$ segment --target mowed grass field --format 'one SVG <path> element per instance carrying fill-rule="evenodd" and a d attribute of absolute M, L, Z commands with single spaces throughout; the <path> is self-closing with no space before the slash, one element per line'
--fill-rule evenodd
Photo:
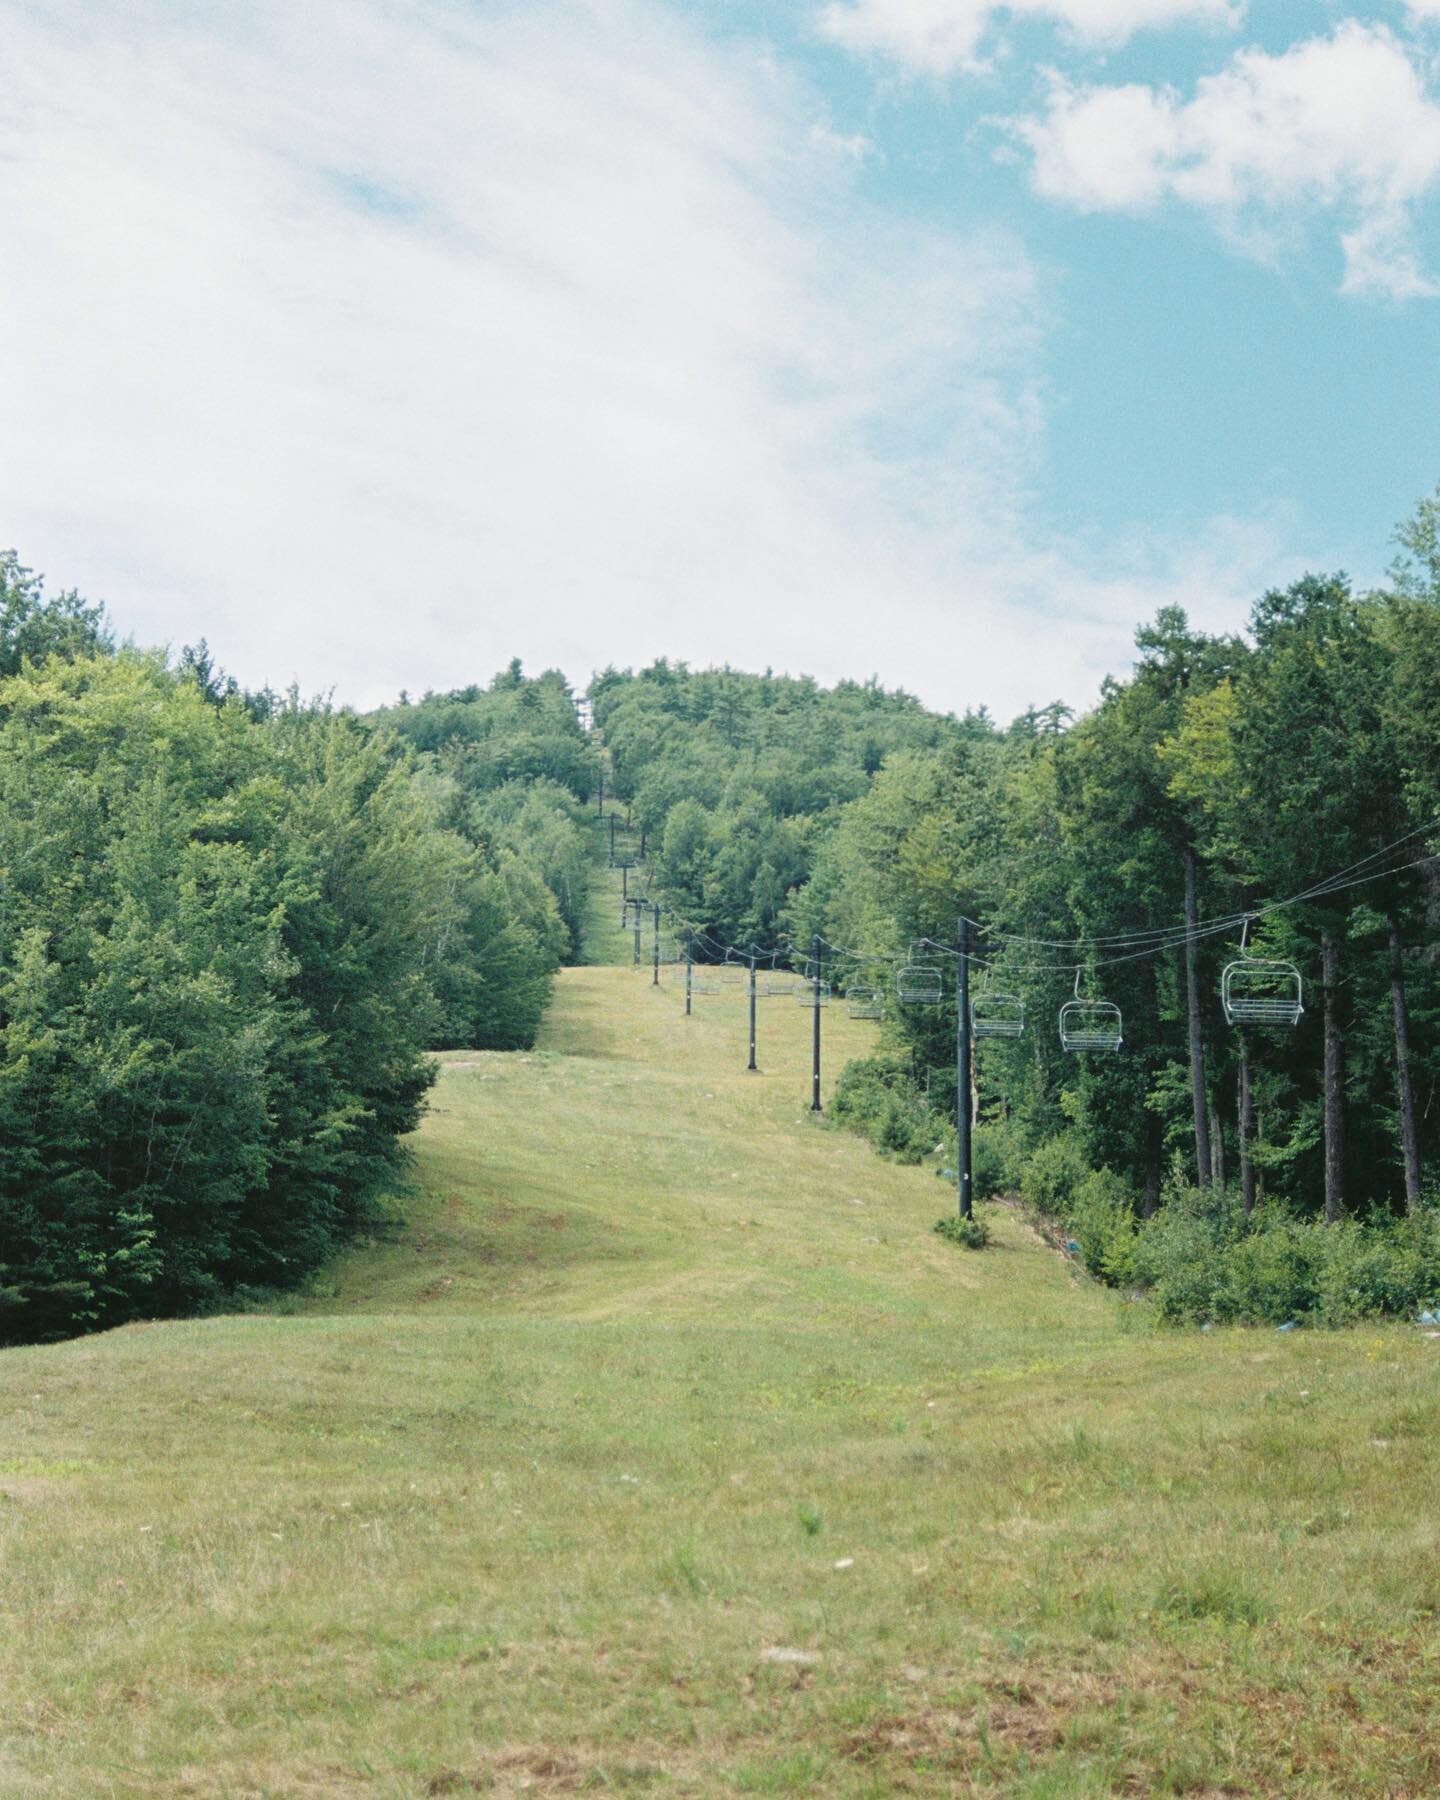
<path fill-rule="evenodd" d="M 1004 1208 L 992 1250 L 966 1254 L 930 1230 L 951 1195 L 931 1174 L 892 1166 L 808 1114 L 808 1013 L 787 1000 L 761 1002 L 759 1076 L 746 1075 L 742 995 L 703 996 L 687 1022 L 671 970 L 659 991 L 626 968 L 589 967 L 565 973 L 539 1050 L 527 1055 L 450 1054 L 417 1147 L 419 1193 L 394 1240 L 355 1252 L 295 1311 L 131 1327 L 82 1342 L 0 1354 L 0 1794 L 382 1796 L 622 1790 L 682 1794 L 1433 1794 L 1440 1790 L 1440 1343 L 1403 1327 L 1340 1333 L 1166 1335 L 1076 1274 Z M 824 1019 L 828 1074 L 873 1031 L 833 1008 Z"/>

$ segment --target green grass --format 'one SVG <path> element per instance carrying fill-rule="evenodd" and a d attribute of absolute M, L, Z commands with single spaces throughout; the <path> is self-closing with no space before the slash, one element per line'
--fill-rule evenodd
<path fill-rule="evenodd" d="M 627 889 L 639 893 L 647 891 L 648 881 L 644 869 L 632 869 L 625 884 L 619 872 L 605 867 L 609 843 L 608 814 L 603 819 L 593 818 L 593 849 L 596 866 L 584 924 L 579 961 L 588 966 L 631 964 L 633 955 L 633 933 L 622 928 L 621 918 L 622 895 Z M 621 826 L 617 829 L 616 854 L 632 860 L 638 855 L 639 833 Z"/>
<path fill-rule="evenodd" d="M 623 1790 L 683 1794 L 1430 1794 L 1440 1788 L 1433 1719 L 1440 1692 L 1440 1344 L 1398 1327 L 1352 1333 L 1166 1335 L 1074 1273 L 1005 1209 L 992 1210 L 993 1246 L 962 1251 L 932 1231 L 949 1191 L 929 1173 L 890 1164 L 808 1115 L 808 1014 L 788 1000 L 761 1003 L 759 1076 L 746 1075 L 741 997 L 700 999 L 686 1022 L 674 982 L 596 966 L 566 972 L 540 1048 L 530 1055 L 451 1054 L 417 1147 L 420 1195 L 396 1237 L 346 1257 L 323 1291 L 283 1312 L 148 1326 L 0 1357 L 1 1791 L 4 1795 L 412 1795 Z M 826 1014 L 828 1073 L 873 1028 Z"/>

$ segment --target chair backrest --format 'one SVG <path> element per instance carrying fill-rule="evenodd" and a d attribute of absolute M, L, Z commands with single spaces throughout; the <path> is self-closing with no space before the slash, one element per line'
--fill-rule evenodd
<path fill-rule="evenodd" d="M 1303 1013 L 1303 982 L 1299 971 L 1293 963 L 1277 959 L 1245 958 L 1228 964 L 1222 973 L 1221 990 L 1222 1004 L 1227 1022 L 1232 1025 L 1254 1024 L 1294 1027 Z"/>
<path fill-rule="evenodd" d="M 901 1002 L 922 1004 L 939 1002 L 944 996 L 943 972 L 938 966 L 907 964 L 897 970 L 895 984 L 897 997 Z"/>
<path fill-rule="evenodd" d="M 978 995 L 971 1006 L 971 1028 L 974 1038 L 1018 1038 L 1024 1033 L 1024 1002 L 1020 996 L 995 992 Z"/>
<path fill-rule="evenodd" d="M 1071 1000 L 1060 1008 L 1059 1031 L 1062 1048 L 1068 1051 L 1119 1051 L 1123 1041 L 1123 1023 L 1120 1008 L 1113 1003 L 1101 1001 Z"/>

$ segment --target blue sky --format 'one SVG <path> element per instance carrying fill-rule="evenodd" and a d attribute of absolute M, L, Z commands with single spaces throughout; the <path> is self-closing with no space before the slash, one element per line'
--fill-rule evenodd
<path fill-rule="evenodd" d="M 1229 25 L 1197 8 L 1195 21 L 1094 43 L 1076 42 L 1048 18 L 1017 23 L 1000 8 L 982 50 L 992 66 L 976 71 L 919 66 L 898 56 L 857 57 L 825 38 L 808 8 L 789 13 L 782 54 L 805 60 L 833 102 L 837 129 L 869 139 L 864 185 L 885 205 L 947 223 L 1005 220 L 1042 267 L 1055 319 L 1044 362 L 1050 402 L 1049 439 L 1038 493 L 1046 514 L 1072 528 L 1124 533 L 1137 518 L 1188 533 L 1213 514 L 1249 512 L 1261 498 L 1283 512 L 1298 555 L 1373 581 L 1383 577 L 1392 527 L 1440 478 L 1440 318 L 1433 298 L 1344 295 L 1340 231 L 1350 224 L 1345 205 L 1278 206 L 1261 227 L 1271 243 L 1239 253 L 1200 215 L 1164 205 L 1142 211 L 1074 211 L 1037 198 L 1026 161 L 1006 158 L 1003 120 L 1033 111 L 1051 69 L 1095 86 L 1137 84 L 1192 95 L 1198 81 L 1224 73 L 1239 49 L 1278 58 L 1352 20 L 1395 33 L 1394 54 L 1411 59 L 1435 92 L 1440 16 L 1427 22 L 1402 5 L 1363 7 L 1252 0 Z M 1413 211 L 1414 242 L 1440 265 L 1436 183 Z M 776 30 L 776 8 L 714 8 L 717 26 Z"/>
<path fill-rule="evenodd" d="M 584 682 L 594 667 L 666 655 L 900 682 L 940 707 L 1090 700 L 1104 671 L 1124 665 L 1135 622 L 1173 601 L 1213 628 L 1234 628 L 1263 587 L 1320 567 L 1380 579 L 1393 527 L 1440 478 L 1440 0 L 1353 7 L 1263 0 L 785 0 L 525 0 L 355 0 L 186 7 L 167 0 L 58 0 L 41 10 L 0 0 L 0 228 L 9 254 L 0 296 L 0 535 L 52 580 L 107 599 L 124 630 L 175 645 L 202 635 L 242 679 L 328 688 L 356 704 L 484 677 L 516 655 Z"/>

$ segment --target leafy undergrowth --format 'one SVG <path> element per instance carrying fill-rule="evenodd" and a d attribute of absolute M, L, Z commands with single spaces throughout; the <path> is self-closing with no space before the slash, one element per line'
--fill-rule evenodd
<path fill-rule="evenodd" d="M 1073 1247 L 1090 1273 L 1108 1284 L 1142 1294 L 1165 1323 L 1181 1325 L 1306 1323 L 1324 1327 L 1356 1325 L 1385 1318 L 1413 1320 L 1440 1307 L 1440 1209 L 1430 1202 L 1409 1216 L 1348 1219 L 1327 1226 L 1322 1219 L 1297 1217 L 1279 1202 L 1262 1203 L 1247 1218 L 1238 1191 L 1220 1186 L 1201 1190 L 1176 1182 L 1168 1183 L 1158 1213 L 1139 1220 L 1127 1184 L 1111 1171 L 1087 1169 L 1073 1140 L 1062 1136 L 1042 1146 L 1027 1162 L 1019 1185 L 1039 1224 Z"/>
<path fill-rule="evenodd" d="M 808 1014 L 775 1000 L 760 1015 L 760 1076 L 746 1076 L 743 1005 L 716 994 L 684 1021 L 674 987 L 595 967 L 567 972 L 538 1053 L 451 1057 L 418 1145 L 422 1198 L 399 1236 L 351 1256 L 300 1310 L 148 1327 L 1 1357 L 0 1512 L 5 1602 L 0 1790 L 9 1795 L 409 1795 L 627 1790 L 692 1794 L 1426 1794 L 1440 1787 L 1431 1718 L 1440 1699 L 1437 1341 L 1397 1327 L 1317 1334 L 1151 1332 L 996 1207 L 986 1254 L 962 1256 L 934 1234 L 935 1181 L 814 1124 L 806 1111 Z M 828 1015 L 829 1065 L 866 1049 L 865 1026 Z"/>

